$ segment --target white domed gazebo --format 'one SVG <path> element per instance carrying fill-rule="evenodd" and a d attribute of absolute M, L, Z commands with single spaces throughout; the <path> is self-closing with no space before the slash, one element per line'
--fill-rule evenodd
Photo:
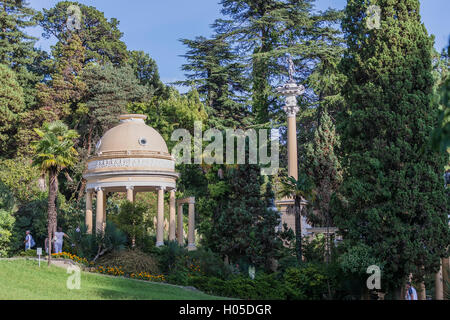
<path fill-rule="evenodd" d="M 136 192 L 157 192 L 158 196 L 157 217 L 157 246 L 162 246 L 164 242 L 164 191 L 170 192 L 169 215 L 169 240 L 175 240 L 177 235 L 179 244 L 183 244 L 183 212 L 182 207 L 184 203 L 189 203 L 189 216 L 188 249 L 195 249 L 194 226 L 194 208 L 195 198 L 192 197 L 178 200 L 178 217 L 177 230 L 175 230 L 175 201 L 176 181 L 179 175 L 175 170 L 175 160 L 169 152 L 165 141 L 157 131 L 145 124 L 146 115 L 128 114 L 119 116 L 120 124 L 107 131 L 96 146 L 96 155 L 88 159 L 88 168 L 83 176 L 87 180 L 86 191 L 86 223 L 89 233 L 92 233 L 92 197 L 95 192 L 97 198 L 96 211 L 96 232 L 104 232 L 106 221 L 106 198 L 108 193 L 117 192 L 126 192 L 128 201 L 134 202 Z"/>

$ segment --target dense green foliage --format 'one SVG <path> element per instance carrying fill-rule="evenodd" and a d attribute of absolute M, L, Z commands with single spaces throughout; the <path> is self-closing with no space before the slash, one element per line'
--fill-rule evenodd
<path fill-rule="evenodd" d="M 0 0 L 0 256 L 33 255 L 23 251 L 25 230 L 30 230 L 38 247 L 44 247 L 44 242 L 59 225 L 67 235 L 63 250 L 105 266 L 123 265 L 130 272 L 162 273 L 169 283 L 192 286 L 219 295 L 249 299 L 355 299 L 364 294 L 367 265 L 376 264 L 383 269 L 383 290 L 391 294 L 409 273 L 429 286 L 440 257 L 448 256 L 449 231 L 447 223 L 448 197 L 441 181 L 445 164 L 448 170 L 449 124 L 449 53 L 432 51 L 432 41 L 420 21 L 418 0 L 377 0 L 382 12 L 380 29 L 367 29 L 367 0 L 349 0 L 345 11 L 315 11 L 315 0 L 220 0 L 221 16 L 213 22 L 211 36 L 180 40 L 186 49 L 182 68 L 186 78 L 175 83 L 189 89 L 184 93 L 161 81 L 157 63 L 149 53 L 127 48 L 117 19 L 108 17 L 94 7 L 71 1 L 62 1 L 38 13 L 26 1 Z M 260 164 L 177 164 L 177 198 L 195 196 L 197 251 L 192 252 L 172 241 L 157 249 L 155 245 L 156 195 L 140 192 L 132 204 L 120 193 L 108 194 L 106 208 L 108 219 L 104 234 L 87 234 L 84 222 L 86 180 L 82 176 L 89 158 L 95 155 L 97 143 L 107 130 L 115 126 L 121 113 L 146 114 L 146 124 L 159 131 L 171 152 L 177 142 L 172 135 L 176 129 L 185 129 L 193 136 L 196 121 L 202 122 L 202 133 L 213 126 L 224 133 L 226 129 L 280 128 L 280 167 L 287 167 L 286 115 L 282 108 L 283 100 L 274 89 L 286 80 L 287 53 L 295 63 L 293 79 L 307 89 L 298 100 L 297 131 L 299 178 L 262 176 Z M 282 197 L 295 197 L 295 229 L 280 230 L 280 215 L 273 202 Z M 314 227 L 338 227 L 339 234 L 330 236 L 301 237 L 303 218 Z M 27 27 L 42 26 L 44 38 L 57 39 L 49 52 L 34 48 L 37 39 L 27 35 Z M 81 8 L 80 29 L 67 28 L 70 5 Z M 257 278 L 253 279 L 248 274 L 255 266 Z M 187 215 L 184 211 L 184 227 L 187 234 Z M 165 220 L 168 216 L 168 201 L 165 201 Z"/>
<path fill-rule="evenodd" d="M 369 256 L 379 263 L 384 262 L 383 275 L 384 290 L 398 288 L 411 272 L 416 279 L 422 279 L 425 273 L 435 272 L 440 257 L 444 255 L 449 242 L 448 213 L 447 197 L 444 192 L 442 178 L 444 158 L 431 149 L 430 136 L 437 122 L 437 107 L 432 102 L 431 48 L 433 43 L 420 20 L 418 0 L 410 0 L 399 2 L 377 1 L 382 10 L 381 28 L 369 30 L 365 23 L 366 0 L 350 0 L 347 6 L 343 27 L 348 45 L 342 66 L 347 79 L 344 91 L 346 106 L 339 123 L 342 141 L 343 165 L 346 169 L 341 191 L 344 197 L 336 209 L 336 223 L 349 243 L 349 248 L 360 246 L 369 250 Z"/>

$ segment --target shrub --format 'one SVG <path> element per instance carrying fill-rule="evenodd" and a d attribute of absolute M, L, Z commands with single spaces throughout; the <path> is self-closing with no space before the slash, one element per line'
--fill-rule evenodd
<path fill-rule="evenodd" d="M 229 266 L 225 264 L 221 258 L 216 254 L 209 249 L 200 248 L 197 250 L 188 252 L 188 267 L 190 271 L 191 275 L 199 275 L 199 274 L 222 279 L 228 279 L 231 275 L 231 270 Z"/>
<path fill-rule="evenodd" d="M 120 251 L 115 251 L 104 256 L 98 259 L 97 264 L 106 267 L 120 267 L 123 272 L 127 274 L 138 274 L 142 272 L 145 272 L 149 274 L 159 274 L 160 272 L 158 265 L 158 261 L 153 256 L 146 254 L 138 249 L 128 249 Z"/>
<path fill-rule="evenodd" d="M 169 275 L 176 272 L 181 271 L 187 271 L 188 251 L 183 247 L 179 246 L 177 242 L 171 240 L 167 245 L 161 247 L 156 251 L 158 255 L 159 264 L 160 268 L 164 274 L 168 274 Z"/>
<path fill-rule="evenodd" d="M 37 251 L 33 249 L 28 249 L 30 250 L 22 251 L 19 253 L 19 256 L 24 257 L 37 257 Z"/>
<path fill-rule="evenodd" d="M 191 285 L 206 293 L 221 296 L 244 299 L 267 300 L 284 299 L 286 295 L 283 282 L 278 280 L 275 274 L 262 274 L 253 280 L 249 278 L 239 277 L 228 280 L 223 280 L 215 277 L 195 276 L 191 277 L 189 283 Z"/>
<path fill-rule="evenodd" d="M 126 235 L 111 222 L 107 222 L 104 235 L 88 234 L 86 226 L 82 223 L 79 232 L 73 229 L 68 232 L 71 241 L 74 245 L 74 247 L 70 249 L 77 255 L 90 261 L 92 261 L 106 253 L 115 251 L 119 251 L 123 249 L 126 243 Z"/>
<path fill-rule="evenodd" d="M 321 268 L 314 264 L 306 264 L 298 268 L 291 268 L 287 269 L 283 277 L 286 290 L 286 299 L 297 300 L 318 300 L 323 299 L 327 292 L 327 277 L 325 273 Z"/>

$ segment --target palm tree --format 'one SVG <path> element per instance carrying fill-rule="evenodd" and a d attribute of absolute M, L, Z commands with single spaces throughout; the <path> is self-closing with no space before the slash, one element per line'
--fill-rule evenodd
<path fill-rule="evenodd" d="M 50 266 L 51 260 L 51 240 L 53 235 L 56 230 L 56 199 L 58 191 L 58 183 L 57 176 L 62 169 L 72 166 L 75 162 L 78 154 L 74 147 L 74 139 L 78 138 L 78 133 L 73 130 L 69 130 L 67 126 L 61 121 L 57 121 L 50 123 L 45 123 L 41 129 L 34 129 L 41 139 L 33 144 L 35 152 L 33 159 L 33 165 L 40 167 L 43 173 L 48 173 L 49 182 L 48 186 L 49 190 L 48 195 L 48 263 Z"/>
<path fill-rule="evenodd" d="M 305 200 L 311 203 L 314 201 L 315 196 L 314 185 L 311 179 L 305 174 L 300 174 L 299 178 L 289 177 L 286 175 L 281 176 L 281 187 L 279 193 L 280 197 L 293 198 L 294 200 L 295 227 L 296 241 L 296 254 L 298 262 L 301 263 L 302 259 L 302 245 L 301 222 L 301 201 Z"/>

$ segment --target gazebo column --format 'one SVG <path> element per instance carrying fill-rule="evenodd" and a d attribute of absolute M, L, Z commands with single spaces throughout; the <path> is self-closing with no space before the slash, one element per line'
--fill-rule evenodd
<path fill-rule="evenodd" d="M 87 228 L 87 232 L 88 234 L 92 234 L 92 226 L 93 222 L 92 211 L 92 190 L 91 192 L 90 190 L 86 192 L 86 208 L 85 223 Z"/>
<path fill-rule="evenodd" d="M 102 227 L 103 221 L 103 215 L 104 209 L 103 211 L 104 198 L 104 194 L 102 188 L 97 188 L 96 191 L 97 196 L 96 207 L 96 232 L 97 234 L 102 232 L 103 226 Z"/>
<path fill-rule="evenodd" d="M 184 243 L 183 224 L 183 206 L 184 205 L 180 204 L 178 206 L 177 226 L 177 235 L 178 243 L 181 247 Z"/>
<path fill-rule="evenodd" d="M 131 202 L 134 202 L 134 187 L 132 186 L 128 186 L 126 187 L 127 191 L 127 200 Z"/>
<path fill-rule="evenodd" d="M 164 237 L 164 187 L 160 187 L 158 190 L 157 211 L 157 227 L 156 248 L 164 245 L 163 235 Z"/>
<path fill-rule="evenodd" d="M 443 300 L 444 298 L 443 276 L 442 272 L 443 270 L 442 261 L 441 259 L 440 268 L 438 271 L 435 275 L 435 299 L 438 300 Z"/>
<path fill-rule="evenodd" d="M 175 239 L 175 195 L 175 191 L 174 189 L 170 191 L 169 213 L 169 241 L 174 241 Z"/>
<path fill-rule="evenodd" d="M 196 250 L 195 241 L 195 200 L 191 200 L 190 202 L 189 200 L 189 216 L 188 235 L 188 249 L 189 251 Z"/>
<path fill-rule="evenodd" d="M 105 190 L 103 193 L 103 215 L 102 230 L 103 234 L 105 232 L 106 224 L 106 217 L 107 199 L 107 194 L 108 194 Z"/>

